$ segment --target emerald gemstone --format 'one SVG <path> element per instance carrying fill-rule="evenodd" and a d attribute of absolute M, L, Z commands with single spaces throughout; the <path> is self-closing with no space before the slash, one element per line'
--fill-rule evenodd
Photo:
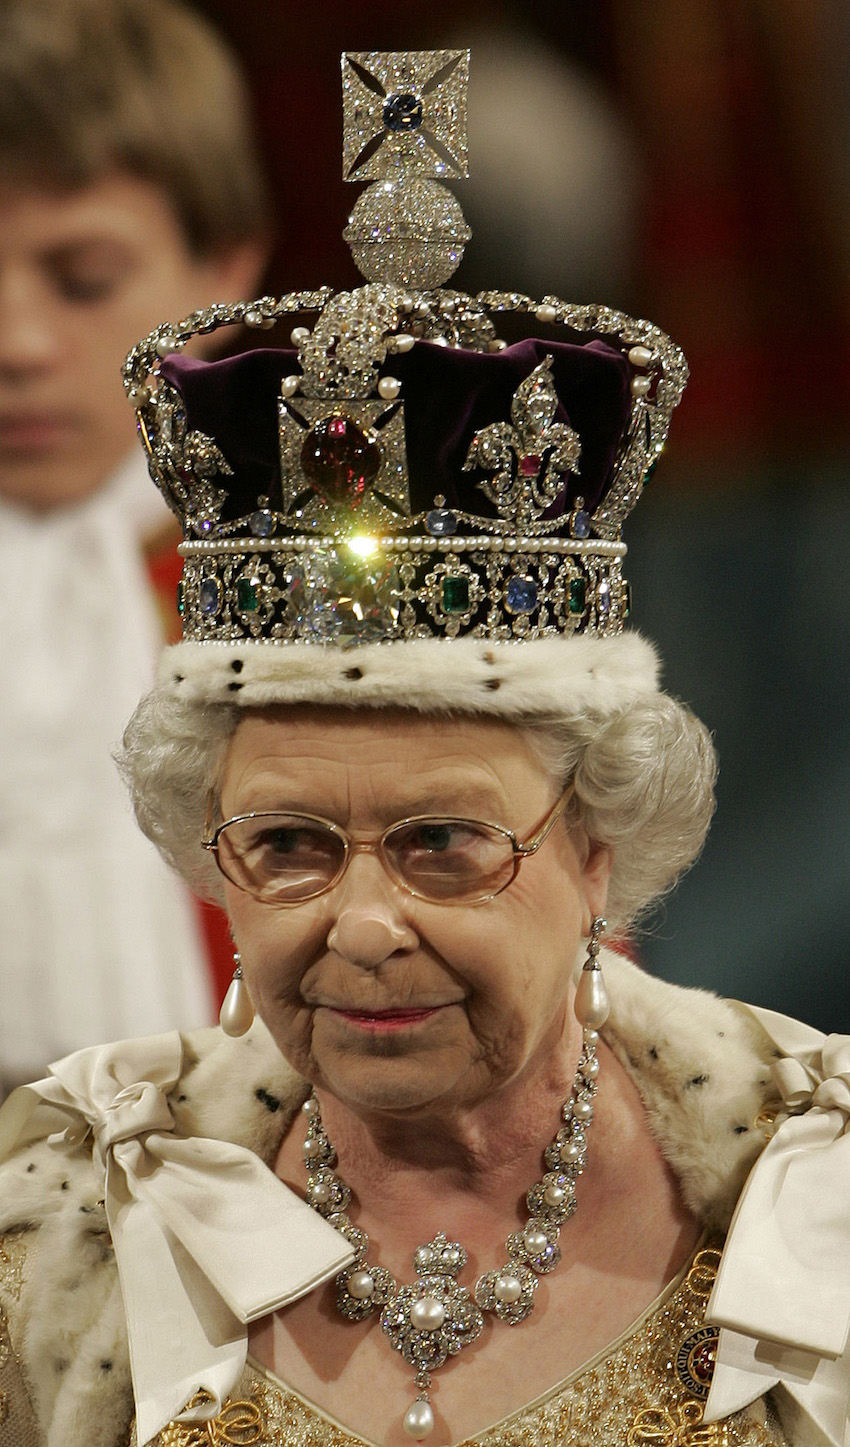
<path fill-rule="evenodd" d="M 585 580 L 579 577 L 575 577 L 570 580 L 569 587 L 569 596 L 568 607 L 571 615 L 580 615 L 584 613 L 586 604 L 586 589 Z"/>
<path fill-rule="evenodd" d="M 182 581 L 177 583 L 176 598 L 176 603 L 178 614 L 183 615 L 185 603 L 184 600 L 184 585 Z"/>
<path fill-rule="evenodd" d="M 238 578 L 236 586 L 236 597 L 238 611 L 245 613 L 256 612 L 259 606 L 258 591 L 258 579 Z"/>
<path fill-rule="evenodd" d="M 443 579 L 442 586 L 442 611 L 447 614 L 461 614 L 469 611 L 469 578 L 461 576 L 448 576 Z"/>

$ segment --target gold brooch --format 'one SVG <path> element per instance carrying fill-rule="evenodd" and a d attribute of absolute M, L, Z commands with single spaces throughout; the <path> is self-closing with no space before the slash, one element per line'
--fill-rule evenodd
<path fill-rule="evenodd" d="M 162 1447 L 251 1447 L 262 1442 L 265 1430 L 265 1422 L 256 1404 L 248 1400 L 229 1401 L 223 1408 L 221 1413 L 209 1421 L 193 1423 L 172 1422 L 164 1429 L 160 1439 Z M 199 1399 L 195 1398 L 189 1405 L 196 1405 Z"/>

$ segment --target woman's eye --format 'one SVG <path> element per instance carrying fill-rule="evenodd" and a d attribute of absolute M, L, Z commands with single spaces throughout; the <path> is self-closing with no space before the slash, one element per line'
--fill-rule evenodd
<path fill-rule="evenodd" d="M 447 821 L 419 824 L 410 834 L 404 844 L 410 852 L 421 851 L 431 853 L 443 853 L 460 850 L 468 847 L 475 842 L 476 832 L 467 826 Z"/>
<path fill-rule="evenodd" d="M 294 853 L 305 845 L 304 831 L 292 829 L 275 829 L 267 831 L 258 838 L 256 842 L 259 847 L 263 847 L 277 854 L 290 854 Z"/>
<path fill-rule="evenodd" d="M 450 826 L 444 824 L 436 825 L 420 826 L 417 836 L 411 841 L 415 845 L 432 852 L 443 852 L 450 848 L 454 841 L 454 832 Z"/>

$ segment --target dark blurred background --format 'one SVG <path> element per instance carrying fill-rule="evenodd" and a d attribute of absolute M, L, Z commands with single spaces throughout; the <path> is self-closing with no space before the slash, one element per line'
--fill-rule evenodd
<path fill-rule="evenodd" d="M 471 44 L 470 180 L 454 187 L 474 233 L 456 283 L 467 290 L 495 285 L 611 304 L 656 321 L 683 346 L 693 373 L 660 469 L 627 528 L 635 624 L 660 644 L 668 690 L 689 701 L 714 732 L 721 759 L 717 817 L 703 858 L 639 939 L 641 958 L 654 972 L 796 1014 L 826 1029 L 850 1030 L 850 861 L 846 834 L 850 812 L 850 501 L 850 6 L 843 0 L 509 0 L 482 6 L 463 1 L 296 5 L 283 0 L 196 0 L 241 54 L 253 87 L 260 130 L 278 202 L 281 237 L 268 279 L 269 291 L 358 281 L 340 232 L 359 189 L 341 183 L 341 50 L 424 49 Z"/>

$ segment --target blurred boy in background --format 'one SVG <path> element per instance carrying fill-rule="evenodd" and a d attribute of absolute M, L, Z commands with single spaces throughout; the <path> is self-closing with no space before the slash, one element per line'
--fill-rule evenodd
<path fill-rule="evenodd" d="M 110 755 L 140 692 L 151 680 L 163 629 L 145 562 L 172 524 L 145 477 L 119 369 L 127 349 L 162 320 L 177 320 L 195 308 L 254 295 L 266 252 L 265 198 L 240 77 L 225 47 L 196 14 L 167 0 L 2 0 L 0 7 L 0 655 L 4 696 L 0 714 L 0 1092 L 42 1073 L 46 1062 L 89 1042 L 202 1023 L 212 1015 L 214 984 L 195 906 L 135 827 Z"/>

